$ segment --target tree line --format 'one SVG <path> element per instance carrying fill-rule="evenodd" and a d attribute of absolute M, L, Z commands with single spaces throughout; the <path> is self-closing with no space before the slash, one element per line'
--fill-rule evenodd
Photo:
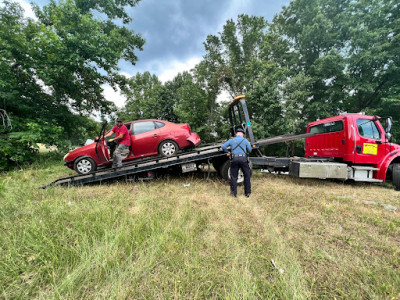
<path fill-rule="evenodd" d="M 207 142 L 224 139 L 228 136 L 226 104 L 217 100 L 222 91 L 228 92 L 231 97 L 243 93 L 247 95 L 248 106 L 256 138 L 292 133 L 303 133 L 308 122 L 346 112 L 361 112 L 394 118 L 394 140 L 400 141 L 400 4 L 393 0 L 294 0 L 269 22 L 262 16 L 239 15 L 236 20 L 227 20 L 220 33 L 208 36 L 204 42 L 205 54 L 199 64 L 192 70 L 177 75 L 173 80 L 163 83 L 154 75 L 146 72 L 127 78 L 118 74 L 117 60 L 123 59 L 135 64 L 137 58 L 134 53 L 142 48 L 144 41 L 139 34 L 117 25 L 111 20 L 122 19 L 125 24 L 131 21 L 124 11 L 126 5 L 134 6 L 138 1 L 65 1 L 53 2 L 44 8 L 34 7 L 38 20 L 25 20 L 19 5 L 7 2 L 0 10 L 0 50 L 2 54 L 0 81 L 0 108 L 7 110 L 16 127 L 0 143 L 0 153 L 5 150 L 3 144 L 20 140 L 22 147 L 40 142 L 50 145 L 76 144 L 89 134 L 93 136 L 99 125 L 87 117 L 95 110 L 105 115 L 115 111 L 126 119 L 156 118 L 189 124 Z M 117 111 L 114 105 L 103 98 L 101 86 L 104 82 L 119 88 L 127 98 L 125 107 Z M 301 154 L 301 141 L 282 150 L 282 145 L 268 148 L 269 154 Z M 103 12 L 109 19 L 100 21 L 94 15 L 95 11 Z M 13 161 L 9 154 L 4 165 Z"/>

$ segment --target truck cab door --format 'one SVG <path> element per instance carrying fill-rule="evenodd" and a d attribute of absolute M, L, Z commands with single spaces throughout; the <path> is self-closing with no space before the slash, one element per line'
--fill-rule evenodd
<path fill-rule="evenodd" d="M 378 164 L 382 157 L 386 154 L 385 147 L 385 137 L 384 132 L 380 124 L 377 120 L 360 116 L 355 119 L 356 133 L 355 141 L 354 162 L 360 164 Z"/>

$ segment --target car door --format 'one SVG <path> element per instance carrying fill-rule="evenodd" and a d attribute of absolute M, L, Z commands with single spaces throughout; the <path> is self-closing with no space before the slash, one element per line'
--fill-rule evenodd
<path fill-rule="evenodd" d="M 358 135 L 356 140 L 355 163 L 376 164 L 379 162 L 380 158 L 385 152 L 385 145 L 382 141 L 383 137 L 377 125 L 374 120 L 369 119 L 360 117 L 356 119 L 356 123 Z"/>
<path fill-rule="evenodd" d="M 157 147 L 159 143 L 160 137 L 159 130 L 153 121 L 138 121 L 131 124 L 133 125 L 131 138 L 132 144 L 132 151 L 135 158 L 157 155 L 158 151 Z"/>
<path fill-rule="evenodd" d="M 106 132 L 107 123 L 106 121 L 103 125 L 98 137 L 97 138 L 95 146 L 95 150 L 97 161 L 98 164 L 101 165 L 107 163 L 110 159 L 108 150 L 105 144 L 105 141 L 104 136 Z"/>

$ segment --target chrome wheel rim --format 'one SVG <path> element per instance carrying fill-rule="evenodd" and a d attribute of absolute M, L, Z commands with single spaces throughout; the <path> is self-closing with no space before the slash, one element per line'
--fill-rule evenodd
<path fill-rule="evenodd" d="M 90 172 L 92 169 L 92 164 L 89 160 L 85 159 L 81 159 L 77 164 L 77 168 L 78 172 L 82 174 L 86 174 Z"/>
<path fill-rule="evenodd" d="M 244 182 L 244 175 L 241 169 L 239 169 L 238 176 L 238 178 L 237 183 L 241 183 Z M 231 180 L 230 171 L 230 167 L 228 171 L 228 176 L 229 180 Z"/>
<path fill-rule="evenodd" d="M 163 144 L 161 149 L 162 153 L 166 156 L 172 156 L 176 151 L 176 146 L 171 142 L 167 142 Z"/>

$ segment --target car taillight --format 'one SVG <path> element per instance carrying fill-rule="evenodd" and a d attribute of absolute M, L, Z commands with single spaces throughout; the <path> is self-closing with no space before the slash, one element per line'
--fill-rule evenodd
<path fill-rule="evenodd" d="M 189 125 L 188 124 L 184 124 L 183 127 L 184 128 L 188 130 L 189 134 L 191 134 L 191 129 Z"/>

